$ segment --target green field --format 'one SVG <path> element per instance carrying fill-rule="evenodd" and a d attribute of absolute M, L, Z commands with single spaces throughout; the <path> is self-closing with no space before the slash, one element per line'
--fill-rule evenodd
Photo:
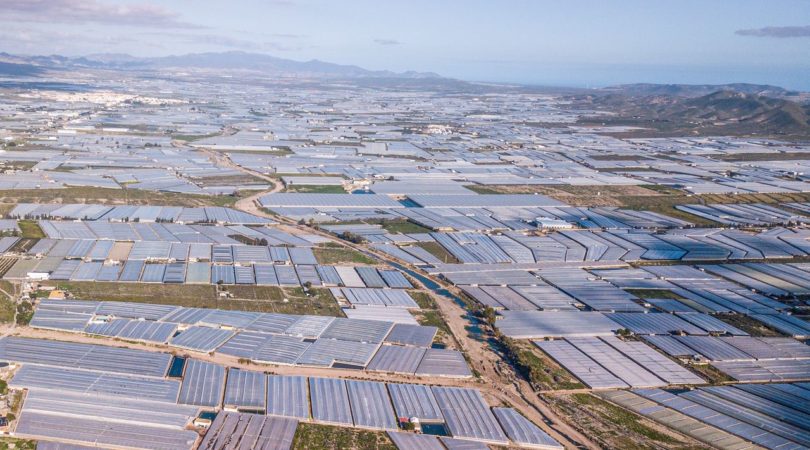
<path fill-rule="evenodd" d="M 17 222 L 21 232 L 21 237 L 25 238 L 29 238 L 38 239 L 45 238 L 46 236 L 36 221 L 30 220 L 21 220 Z"/>
<path fill-rule="evenodd" d="M 296 193 L 328 193 L 345 194 L 346 190 L 342 186 L 326 185 L 289 185 L 285 190 L 285 192 Z"/>
<path fill-rule="evenodd" d="M 420 247 L 427 251 L 436 257 L 443 262 L 449 264 L 457 264 L 461 262 L 440 244 L 437 242 L 420 242 L 415 244 Z"/>
<path fill-rule="evenodd" d="M 254 185 L 264 185 L 271 184 L 270 182 L 261 178 L 243 173 L 232 175 L 227 175 L 207 177 L 202 177 L 195 181 L 203 187 L 218 186 L 231 186 Z"/>
<path fill-rule="evenodd" d="M 238 198 L 231 196 L 213 196 L 158 192 L 135 189 L 115 189 L 92 187 L 69 187 L 64 189 L 0 190 L 0 203 L 12 204 L 21 203 L 89 203 L 112 204 L 149 205 L 182 206 L 188 207 L 211 206 L 232 206 Z"/>
<path fill-rule="evenodd" d="M 375 260 L 353 249 L 344 247 L 314 247 L 313 252 L 319 264 L 325 265 L 348 264 L 356 264 L 373 265 L 377 263 Z"/>
<path fill-rule="evenodd" d="M 368 431 L 356 428 L 339 427 L 300 422 L 296 431 L 293 443 L 292 450 L 326 449 L 387 450 L 397 450 L 395 446 L 385 432 Z"/>
<path fill-rule="evenodd" d="M 331 316 L 343 316 L 342 312 L 327 289 L 312 289 L 311 296 L 307 297 L 301 288 L 283 288 L 271 286 L 236 285 L 221 286 L 207 285 L 97 282 L 47 282 L 43 284 L 54 286 L 67 291 L 78 299 L 120 301 L 138 303 L 151 303 L 193 307 L 260 312 L 270 312 L 290 314 L 305 314 Z M 229 293 L 233 298 L 226 298 L 219 295 L 218 288 L 223 292 Z"/>
<path fill-rule="evenodd" d="M 411 296 L 421 309 L 436 309 L 437 305 L 431 296 L 425 292 L 419 291 L 409 291 L 410 296 Z"/>
<path fill-rule="evenodd" d="M 407 221 L 387 221 L 382 224 L 384 229 L 391 233 L 401 233 L 405 234 L 422 233 L 428 233 L 433 231 L 415 223 Z"/>

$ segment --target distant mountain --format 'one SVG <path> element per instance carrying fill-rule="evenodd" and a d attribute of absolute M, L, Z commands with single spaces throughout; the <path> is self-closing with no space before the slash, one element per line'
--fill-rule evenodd
<path fill-rule="evenodd" d="M 44 72 L 42 68 L 35 65 L 18 63 L 4 62 L 0 61 L 0 75 L 7 76 L 37 76 Z"/>
<path fill-rule="evenodd" d="M 749 125 L 765 129 L 779 130 L 783 132 L 807 133 L 810 129 L 810 106 L 803 106 L 791 101 L 759 95 L 723 90 L 701 97 L 689 99 L 675 104 L 663 111 L 665 117 L 672 119 L 693 120 L 717 123 L 728 123 L 736 125 Z"/>
<path fill-rule="evenodd" d="M 609 90 L 570 97 L 575 107 L 591 111 L 581 122 L 588 124 L 605 124 L 641 127 L 645 129 L 633 133 L 638 136 L 675 135 L 695 134 L 700 135 L 750 135 L 789 136 L 806 139 L 810 136 L 810 105 L 800 103 L 784 98 L 779 98 L 727 89 L 719 90 L 699 97 L 685 96 L 671 93 L 663 94 L 660 89 L 644 88 L 649 92 L 657 93 L 644 96 L 633 96 L 613 90 Z M 751 85 L 745 85 L 748 89 L 759 91 Z M 781 88 L 768 87 L 772 92 Z"/>
<path fill-rule="evenodd" d="M 609 92 L 619 93 L 632 96 L 660 96 L 658 95 L 685 97 L 701 97 L 715 92 L 728 90 L 748 94 L 760 95 L 779 98 L 793 96 L 797 95 L 797 92 L 787 90 L 778 86 L 743 83 L 736 83 L 717 85 L 704 84 L 700 85 L 678 84 L 661 84 L 640 83 L 636 84 L 629 84 L 607 87 L 602 90 Z"/>
<path fill-rule="evenodd" d="M 428 79 L 441 78 L 438 74 L 409 71 L 401 73 L 386 71 L 374 71 L 351 65 L 344 65 L 314 60 L 302 62 L 261 54 L 232 51 L 233 52 L 201 53 L 161 57 L 142 58 L 124 54 L 98 54 L 74 58 L 55 55 L 47 56 L 18 56 L 0 52 L 0 61 L 15 64 L 25 64 L 46 69 L 87 68 L 117 70 L 141 70 L 186 69 L 191 68 L 217 70 L 248 71 L 275 74 L 290 74 L 306 76 L 348 78 L 389 78 Z"/>

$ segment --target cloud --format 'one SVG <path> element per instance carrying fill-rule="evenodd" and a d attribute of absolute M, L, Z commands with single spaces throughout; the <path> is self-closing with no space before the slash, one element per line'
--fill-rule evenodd
<path fill-rule="evenodd" d="M 780 27 L 767 27 L 755 29 L 748 29 L 738 30 L 734 33 L 741 36 L 763 37 L 770 38 L 803 38 L 810 37 L 810 26 L 784 26 Z"/>
<path fill-rule="evenodd" d="M 289 46 L 275 42 L 265 41 L 260 42 L 248 40 L 213 34 L 196 34 L 186 36 L 183 40 L 188 43 L 204 44 L 239 50 L 263 52 L 272 51 L 288 51 L 295 50 L 299 47 Z"/>
<path fill-rule="evenodd" d="M 25 26 L 5 25 L 0 33 L 0 50 L 15 54 L 59 54 L 69 56 L 78 56 L 98 52 L 108 52 L 116 50 L 123 45 L 137 45 L 141 48 L 164 48 L 161 44 L 154 42 L 143 42 L 130 35 L 122 34 L 106 34 L 101 30 L 84 28 L 81 32 L 66 30 L 41 30 Z"/>
<path fill-rule="evenodd" d="M 59 23 L 96 23 L 105 25 L 150 27 L 159 28 L 203 28 L 203 27 L 181 21 L 179 14 L 160 6 L 146 2 L 127 4 L 111 4 L 107 2 L 98 0 L 0 0 L 0 5 L 3 11 L 2 21 L 16 20 L 30 22 Z"/>
<path fill-rule="evenodd" d="M 279 38 L 290 39 L 300 39 L 308 37 L 308 35 L 301 34 L 281 33 L 272 33 L 268 35 L 270 36 Z"/>
<path fill-rule="evenodd" d="M 403 44 L 400 41 L 392 39 L 387 39 L 377 38 L 379 39 L 374 39 L 374 41 L 373 42 L 379 45 L 390 46 L 394 46 Z"/>
<path fill-rule="evenodd" d="M 238 38 L 217 34 L 200 33 L 150 32 L 138 33 L 142 36 L 160 38 L 164 40 L 170 40 L 178 43 L 200 45 L 255 52 L 290 51 L 298 50 L 299 46 L 291 46 L 275 42 L 263 40 L 250 40 Z"/>

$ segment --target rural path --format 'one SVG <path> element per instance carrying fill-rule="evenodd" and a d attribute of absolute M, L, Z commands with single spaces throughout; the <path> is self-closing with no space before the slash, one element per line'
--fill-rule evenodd
<path fill-rule="evenodd" d="M 261 191 L 240 199 L 235 203 L 234 208 L 261 217 L 276 219 L 260 209 L 258 202 L 259 198 L 265 195 L 280 192 L 284 188 L 283 184 L 278 179 L 257 171 L 250 169 L 235 163 L 231 160 L 227 153 L 224 153 L 206 149 L 200 149 L 201 152 L 207 155 L 215 164 L 235 170 L 237 170 L 247 175 L 265 180 L 271 184 L 271 190 Z"/>
<path fill-rule="evenodd" d="M 497 401 L 490 404 L 506 403 L 517 409 L 559 442 L 567 448 L 581 448 L 596 449 L 600 447 L 557 416 L 546 400 L 535 392 L 528 382 L 514 372 L 513 368 L 491 349 L 485 336 L 477 337 L 469 330 L 473 323 L 468 319 L 469 312 L 452 300 L 429 291 L 452 333 L 461 351 L 466 353 L 473 368 L 481 374 L 481 382 L 476 385 L 485 395 Z M 439 280 L 432 279 L 455 295 L 460 295 L 456 289 L 443 283 Z"/>
<path fill-rule="evenodd" d="M 473 336 L 469 331 L 472 324 L 468 317 L 468 311 L 450 299 L 436 293 L 422 285 L 421 288 L 433 298 L 459 349 L 469 357 L 470 365 L 480 374 L 480 378 L 458 379 L 435 377 L 424 377 L 378 373 L 342 369 L 306 368 L 291 366 L 266 366 L 246 363 L 235 358 L 217 354 L 212 355 L 192 352 L 181 352 L 202 360 L 244 368 L 258 368 L 275 373 L 314 376 L 327 376 L 393 382 L 425 383 L 439 385 L 478 388 L 488 399 L 489 403 L 494 405 L 507 404 L 514 407 L 562 444 L 569 449 L 581 448 L 598 449 L 598 445 L 559 418 L 544 398 L 533 391 L 529 383 L 514 372 L 513 368 L 491 349 L 486 341 Z M 362 245 L 336 239 L 333 235 L 315 228 L 303 226 L 288 218 L 272 215 L 263 210 L 259 202 L 261 196 L 282 191 L 284 186 L 278 179 L 234 163 L 226 153 L 203 149 L 198 149 L 218 165 L 240 171 L 247 175 L 265 180 L 272 184 L 272 189 L 256 193 L 238 200 L 234 205 L 235 209 L 279 222 L 279 229 L 297 234 L 307 234 L 320 236 L 347 248 L 372 256 L 384 263 L 391 261 L 403 264 L 387 255 Z M 35 330 L 28 327 L 19 327 L 12 332 L 23 337 L 67 338 L 62 332 Z M 112 345 L 146 349 L 153 351 L 169 351 L 177 353 L 176 349 L 151 345 L 112 341 Z M 69 333 L 69 340 L 93 343 L 100 343 L 96 338 Z M 422 273 L 429 279 L 457 294 L 457 289 L 444 283 L 436 277 Z"/>

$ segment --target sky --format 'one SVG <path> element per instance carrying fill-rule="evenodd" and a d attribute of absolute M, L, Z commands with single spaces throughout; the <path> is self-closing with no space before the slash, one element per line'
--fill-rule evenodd
<path fill-rule="evenodd" d="M 709 84 L 736 82 L 762 83 L 810 91 L 810 0 L 388 0 L 0 0 L 0 50 L 13 54 L 81 56 L 102 53 L 119 53 L 137 56 L 160 56 L 202 52 L 245 51 L 304 61 L 312 59 L 360 66 L 372 70 L 422 71 L 465 80 L 584 87 L 595 87 L 634 82 Z"/>

